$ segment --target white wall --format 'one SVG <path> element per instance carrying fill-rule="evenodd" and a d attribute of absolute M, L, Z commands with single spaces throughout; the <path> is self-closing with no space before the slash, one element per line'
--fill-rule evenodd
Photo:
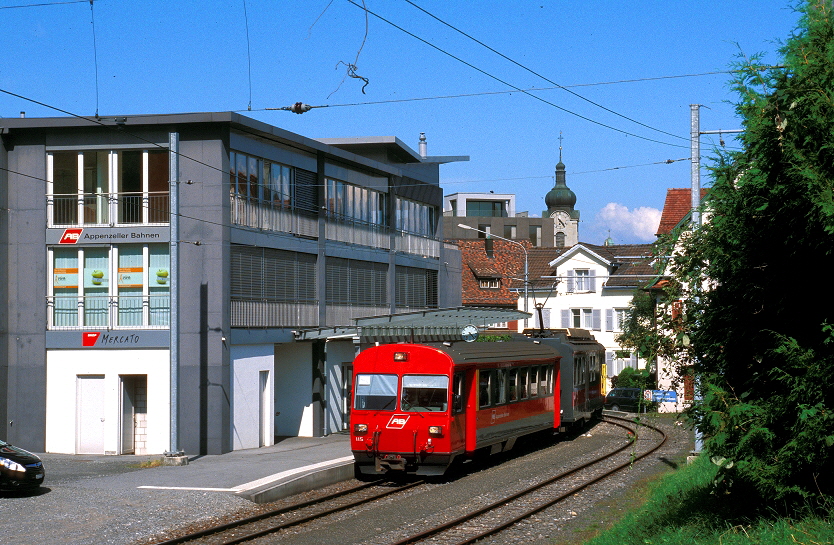
<path fill-rule="evenodd" d="M 274 415 L 274 374 L 275 348 L 273 344 L 255 345 L 232 346 L 230 350 L 232 381 L 232 448 L 235 450 L 260 447 L 261 400 L 260 372 L 269 371 L 268 395 L 269 405 L 265 410 L 266 415 Z M 265 446 L 274 444 L 274 433 L 270 433 L 266 438 Z M 269 427 L 275 428 L 271 417 Z"/>
<path fill-rule="evenodd" d="M 147 375 L 147 454 L 161 454 L 170 449 L 170 356 L 168 350 L 48 350 L 47 355 L 46 436 L 46 452 L 76 454 L 76 419 L 78 408 L 76 397 L 77 375 L 103 375 L 104 397 L 104 450 L 101 454 L 118 454 L 121 434 L 120 375 Z"/>
<path fill-rule="evenodd" d="M 279 413 L 275 418 L 275 436 L 299 436 L 310 437 L 314 436 L 313 423 L 312 382 L 312 343 L 287 343 L 275 345 L 275 375 L 274 379 L 275 399 L 274 412 Z"/>

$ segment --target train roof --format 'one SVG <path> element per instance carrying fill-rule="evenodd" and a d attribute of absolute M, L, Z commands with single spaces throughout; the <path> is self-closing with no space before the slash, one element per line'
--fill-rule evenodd
<path fill-rule="evenodd" d="M 509 341 L 483 342 L 428 343 L 426 344 L 449 355 L 456 364 L 469 363 L 498 363 L 506 361 L 518 361 L 540 359 L 554 359 L 560 357 L 559 353 L 553 348 L 536 340 L 519 337 Z"/>

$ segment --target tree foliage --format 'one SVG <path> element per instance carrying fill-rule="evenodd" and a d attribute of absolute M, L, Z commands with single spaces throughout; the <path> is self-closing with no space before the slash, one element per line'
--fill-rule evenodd
<path fill-rule="evenodd" d="M 752 486 L 764 498 L 788 501 L 834 491 L 834 408 L 831 403 L 834 378 L 834 317 L 824 299 L 829 288 L 828 275 L 834 268 L 834 27 L 830 0 L 810 0 L 799 8 L 803 15 L 799 27 L 782 47 L 783 67 L 761 69 L 757 57 L 740 58 L 733 86 L 739 97 L 736 109 L 743 120 L 742 151 L 716 152 L 712 187 L 706 205 L 707 223 L 680 240 L 673 268 L 684 291 L 684 323 L 692 341 L 688 346 L 674 345 L 682 359 L 691 359 L 700 378 L 702 401 L 692 409 L 709 455 L 723 460 L 724 483 Z"/>

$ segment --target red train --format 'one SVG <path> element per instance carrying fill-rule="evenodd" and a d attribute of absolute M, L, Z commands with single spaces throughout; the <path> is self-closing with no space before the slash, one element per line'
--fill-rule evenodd
<path fill-rule="evenodd" d="M 354 387 L 351 417 L 351 445 L 358 477 L 394 471 L 420 475 L 440 475 L 456 458 L 470 456 L 480 449 L 488 449 L 493 453 L 511 448 L 518 437 L 537 431 L 560 428 L 560 354 L 552 347 L 535 340 L 527 339 L 502 342 L 379 345 L 362 351 L 354 361 Z"/>

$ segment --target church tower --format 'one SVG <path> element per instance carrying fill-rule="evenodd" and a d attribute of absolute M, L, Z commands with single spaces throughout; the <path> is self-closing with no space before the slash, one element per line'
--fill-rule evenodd
<path fill-rule="evenodd" d="M 565 166 L 562 159 L 561 133 L 560 135 L 559 160 L 555 169 L 555 186 L 545 195 L 545 203 L 548 209 L 543 213 L 543 217 L 551 217 L 554 221 L 554 247 L 569 247 L 578 243 L 578 227 L 580 211 L 575 209 L 576 195 L 566 184 Z"/>

